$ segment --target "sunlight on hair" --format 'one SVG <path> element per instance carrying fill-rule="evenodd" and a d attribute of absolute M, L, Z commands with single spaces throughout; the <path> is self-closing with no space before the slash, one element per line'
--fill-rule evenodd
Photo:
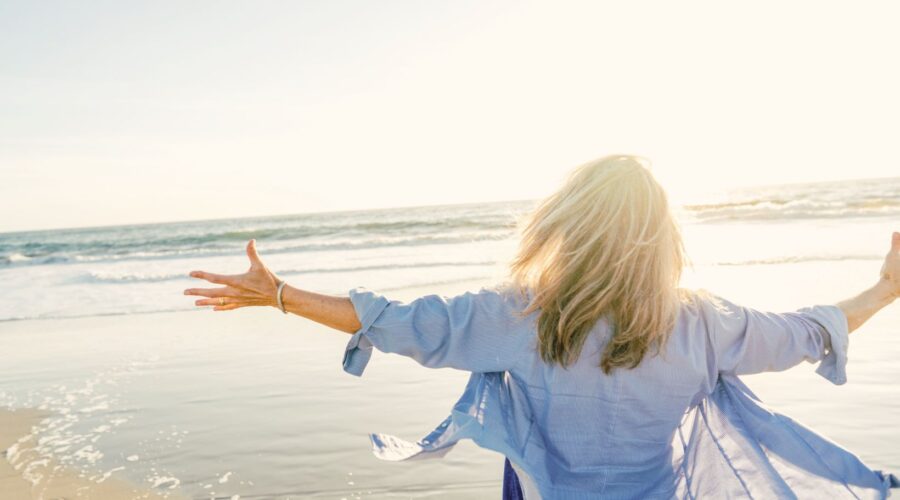
<path fill-rule="evenodd" d="M 538 323 L 540 353 L 545 361 L 568 365 L 576 360 L 587 335 L 601 316 L 608 315 L 614 332 L 602 355 L 601 366 L 606 374 L 618 366 L 636 367 L 651 346 L 658 352 L 673 328 L 679 302 L 688 295 L 678 287 L 685 261 L 684 248 L 679 228 L 672 214 L 665 192 L 650 171 L 650 162 L 642 157 L 630 155 L 610 155 L 579 165 L 567 177 L 564 185 L 519 221 L 520 247 L 509 265 L 511 284 L 525 297 L 530 289 L 533 293 L 524 315 L 540 308 Z"/>

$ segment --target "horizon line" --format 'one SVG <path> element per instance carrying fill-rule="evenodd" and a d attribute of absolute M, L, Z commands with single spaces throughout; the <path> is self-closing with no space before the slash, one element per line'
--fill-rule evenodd
<path fill-rule="evenodd" d="M 258 218 L 267 218 L 288 217 L 308 215 L 337 214 L 347 214 L 355 212 L 378 211 L 388 211 L 400 209 L 430 208 L 443 207 L 453 207 L 471 205 L 533 202 L 537 199 L 516 199 L 512 200 L 502 200 L 431 204 L 378 207 L 350 209 L 328 210 L 270 214 L 246 215 L 226 217 L 195 219 L 180 219 L 151 222 L 140 222 L 121 224 L 117 223 L 82 226 L 68 226 L 6 231 L 0 231 L 0 238 L 4 235 L 67 230 L 105 229 L 132 227 L 187 223 L 224 221 L 229 220 L 242 220 Z"/>
<path fill-rule="evenodd" d="M 150 222 L 144 222 L 103 224 L 80 226 L 62 226 L 20 230 L 0 230 L 0 237 L 7 235 L 51 231 L 122 228 L 127 227 L 146 226 L 198 222 L 213 222 L 218 221 L 299 216 L 306 215 L 339 214 L 369 211 L 384 211 L 400 209 L 451 207 L 471 205 L 534 202 L 541 198 L 525 199 L 496 200 L 454 203 L 443 203 L 419 205 L 405 205 L 397 206 L 331 210 L 315 210 L 298 212 L 271 214 L 261 214 L 199 219 L 179 219 Z M 900 176 L 881 176 L 877 177 L 849 178 L 833 180 L 758 184 L 720 187 L 714 190 L 727 192 L 739 190 L 802 185 L 831 184 L 853 181 L 872 181 L 888 179 L 900 179 Z"/>

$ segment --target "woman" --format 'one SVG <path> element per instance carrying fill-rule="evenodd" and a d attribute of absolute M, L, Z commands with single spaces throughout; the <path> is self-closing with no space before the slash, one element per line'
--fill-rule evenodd
<path fill-rule="evenodd" d="M 195 303 L 223 311 L 249 306 L 274 306 L 352 335 L 344 354 L 344 370 L 361 376 L 373 349 L 407 355 L 426 367 L 452 367 L 473 372 L 470 381 L 449 418 L 416 444 L 373 433 L 376 455 L 389 460 L 441 455 L 464 437 L 506 456 L 505 497 L 545 498 L 645 498 L 753 496 L 762 497 L 829 496 L 884 497 L 897 478 L 867 468 L 854 455 L 796 423 L 766 409 L 736 377 L 743 374 L 785 370 L 803 361 L 820 362 L 817 372 L 835 384 L 844 384 L 848 334 L 900 295 L 900 233 L 895 233 L 877 283 L 858 295 L 834 305 L 817 305 L 781 314 L 752 310 L 708 293 L 678 288 L 684 259 L 682 241 L 665 194 L 640 157 L 612 155 L 576 167 L 563 186 L 523 220 L 519 251 L 510 264 L 510 279 L 502 285 L 452 297 L 427 295 L 405 304 L 360 287 L 343 296 L 324 295 L 286 285 L 262 263 L 252 239 L 246 248 L 252 267 L 244 274 L 226 276 L 196 270 L 190 274 L 223 287 L 185 290 L 185 294 L 205 297 Z"/>

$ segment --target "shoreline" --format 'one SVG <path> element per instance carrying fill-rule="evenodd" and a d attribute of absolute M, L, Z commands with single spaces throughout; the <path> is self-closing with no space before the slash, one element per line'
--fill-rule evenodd
<path fill-rule="evenodd" d="M 52 414 L 48 412 L 32 409 L 0 409 L 0 471 L 0 499 L 18 500 L 27 498 L 106 499 L 112 500 L 141 499 L 157 500 L 166 498 L 175 499 L 181 497 L 174 495 L 161 495 L 149 489 L 106 475 L 98 481 L 91 480 L 78 471 L 61 465 L 53 459 L 40 457 L 35 449 L 33 428 Z"/>

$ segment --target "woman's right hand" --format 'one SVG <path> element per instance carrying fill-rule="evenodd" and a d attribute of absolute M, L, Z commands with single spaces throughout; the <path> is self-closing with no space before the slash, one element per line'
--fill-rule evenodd
<path fill-rule="evenodd" d="M 199 278 L 215 284 L 225 285 L 218 288 L 191 288 L 184 291 L 185 295 L 208 297 L 194 301 L 196 306 L 214 306 L 212 310 L 225 311 L 250 306 L 276 306 L 276 293 L 280 280 L 262 261 L 257 252 L 254 240 L 249 240 L 246 249 L 250 264 L 249 270 L 243 274 L 235 275 L 228 275 L 216 274 L 203 271 L 192 271 L 189 276 Z"/>
<path fill-rule="evenodd" d="M 891 290 L 894 298 L 900 297 L 900 232 L 893 232 L 892 237 L 891 247 L 885 258 L 884 263 L 881 269 L 880 274 L 881 280 L 885 281 L 889 286 L 889 290 Z"/>

